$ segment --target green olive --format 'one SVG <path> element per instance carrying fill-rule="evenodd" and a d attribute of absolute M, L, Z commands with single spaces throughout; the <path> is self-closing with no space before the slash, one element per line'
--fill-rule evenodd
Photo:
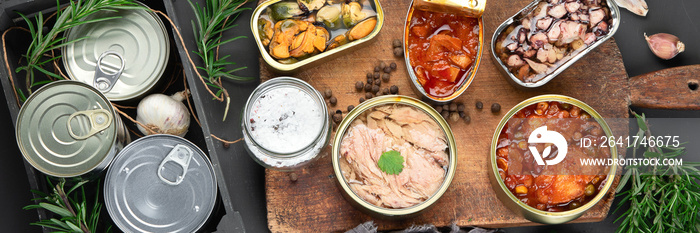
<path fill-rule="evenodd" d="M 588 184 L 585 188 L 585 192 L 584 192 L 586 196 L 592 196 L 594 195 L 596 190 L 595 189 L 594 185 L 592 184 Z"/>
<path fill-rule="evenodd" d="M 571 202 L 569 206 L 571 210 L 572 209 L 575 209 L 579 207 L 580 207 L 580 203 L 577 201 L 573 201 L 575 202 Z"/>

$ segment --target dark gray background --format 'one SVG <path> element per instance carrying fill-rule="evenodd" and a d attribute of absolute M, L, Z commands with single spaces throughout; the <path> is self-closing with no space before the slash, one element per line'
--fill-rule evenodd
<path fill-rule="evenodd" d="M 671 1 L 649 0 L 648 4 L 651 9 L 647 17 L 639 17 L 622 8 L 622 23 L 615 37 L 622 54 L 628 74 L 634 76 L 666 68 L 685 65 L 700 64 L 700 45 L 697 41 L 700 35 L 700 0 L 675 0 Z M 40 232 L 39 228 L 28 224 L 37 220 L 36 211 L 22 211 L 23 206 L 30 204 L 31 195 L 22 159 L 15 143 L 13 126 L 7 106 L 3 105 L 0 109 L 0 132 L 4 132 L 1 143 L 4 152 L 0 164 L 0 227 L 7 232 Z M 658 59 L 650 52 L 643 37 L 644 32 L 651 34 L 665 32 L 677 35 L 686 45 L 686 52 L 669 61 Z M 505 232 L 613 232 L 618 225 L 612 222 L 621 214 L 611 214 L 603 222 L 595 223 L 570 224 L 551 226 L 510 228 Z M 257 216 L 244 216 L 246 229 L 256 232 L 266 228 L 264 198 L 263 194 L 247 203 L 239 201 L 240 205 L 233 207 L 243 215 L 252 214 Z M 257 76 L 258 49 L 251 43 L 238 49 L 235 59 L 249 67 L 242 75 Z M 634 111 L 646 113 L 648 117 L 665 118 L 700 118 L 700 111 L 680 111 L 633 109 Z M 262 169 L 251 169 L 255 172 L 249 175 L 250 181 L 239 185 L 247 189 L 251 187 L 260 190 L 259 193 L 264 193 L 262 181 Z M 655 128 L 651 127 L 659 134 L 680 134 L 682 141 L 698 142 L 696 130 L 687 129 L 683 132 L 664 132 L 663 127 Z M 239 20 L 238 34 L 250 34 L 247 24 L 251 11 L 247 11 Z M 688 147 L 689 154 L 697 154 L 700 150 L 700 146 Z M 0 103 L 6 103 L 4 95 L 0 95 Z"/>

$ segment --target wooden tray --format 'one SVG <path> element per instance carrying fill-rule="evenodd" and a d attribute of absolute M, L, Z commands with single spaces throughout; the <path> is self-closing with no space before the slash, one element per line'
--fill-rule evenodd
<path fill-rule="evenodd" d="M 544 94 L 563 94 L 579 99 L 590 105 L 605 118 L 629 118 L 628 108 L 631 104 L 648 107 L 700 109 L 700 92 L 689 89 L 688 82 L 683 75 L 689 72 L 697 74 L 700 68 L 694 67 L 648 75 L 630 81 L 623 66 L 622 57 L 613 38 L 605 42 L 546 85 L 533 91 L 524 91 L 511 86 L 497 69 L 489 49 L 490 39 L 496 27 L 506 19 L 528 4 L 530 0 L 490 0 L 484 16 L 484 50 L 480 67 L 474 81 L 464 94 L 455 101 L 466 104 L 471 123 L 460 122 L 451 124 L 458 146 L 458 162 L 456 175 L 450 187 L 444 195 L 432 208 L 415 218 L 397 221 L 374 219 L 352 207 L 341 195 L 341 190 L 336 186 L 330 157 L 326 156 L 302 171 L 297 171 L 298 181 L 291 182 L 287 173 L 266 170 L 266 192 L 269 229 L 273 232 L 312 232 L 345 231 L 371 219 L 379 225 L 379 229 L 399 229 L 415 224 L 431 223 L 437 226 L 445 226 L 454 223 L 460 226 L 509 227 L 534 224 L 506 208 L 498 199 L 489 182 L 488 171 L 489 147 L 495 128 L 505 112 L 521 101 L 533 96 Z M 331 89 L 339 101 L 331 110 L 341 109 L 346 114 L 348 105 L 358 105 L 358 99 L 365 94 L 354 90 L 354 82 L 366 80 L 365 74 L 372 69 L 379 60 L 398 63 L 397 71 L 392 73 L 390 84 L 383 83 L 382 88 L 397 84 L 400 90 L 399 94 L 416 97 L 410 86 L 404 59 L 394 58 L 390 41 L 402 38 L 405 16 L 411 1 L 385 0 L 381 2 L 386 17 L 384 27 L 373 43 L 348 54 L 293 75 L 308 82 L 319 90 Z M 603 220 L 609 213 L 618 179 L 616 179 L 612 189 L 604 199 L 574 222 L 593 222 Z M 616 135 L 628 135 L 628 125 L 616 120 L 611 126 Z M 279 76 L 266 67 L 261 59 L 261 82 Z M 489 109 L 492 103 L 499 103 L 502 107 L 501 114 L 492 114 Z M 483 102 L 485 107 L 480 111 L 474 107 L 477 100 Z"/>

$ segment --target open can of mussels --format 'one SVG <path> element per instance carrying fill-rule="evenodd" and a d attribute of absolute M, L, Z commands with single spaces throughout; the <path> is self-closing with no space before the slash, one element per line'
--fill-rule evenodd
<path fill-rule="evenodd" d="M 268 66 L 280 73 L 292 73 L 330 60 L 343 54 L 354 51 L 359 46 L 366 45 L 376 37 L 382 28 L 385 16 L 379 0 L 356 0 L 352 1 L 338 0 L 306 0 L 302 1 L 290 0 L 270 0 L 262 3 L 256 8 L 251 19 L 251 29 L 262 58 Z"/>
<path fill-rule="evenodd" d="M 20 150 L 25 159 L 35 168 L 45 174 L 57 177 L 93 176 L 98 175 L 105 170 L 119 151 L 131 141 L 125 126 L 111 104 L 103 94 L 94 88 L 81 82 L 67 80 L 53 82 L 44 86 L 36 91 L 29 97 L 20 110 L 16 125 L 16 139 Z"/>
<path fill-rule="evenodd" d="M 202 150 L 192 143 L 178 136 L 158 134 L 143 137 L 131 143 L 120 152 L 107 172 L 104 184 L 104 196 L 106 209 L 114 222 L 123 232 L 196 232 L 208 223 L 211 214 L 216 205 L 217 195 L 217 183 L 212 164 Z"/>
<path fill-rule="evenodd" d="M 413 90 L 430 103 L 446 104 L 463 94 L 473 81 L 476 75 L 480 63 L 484 45 L 483 40 L 484 29 L 482 15 L 485 8 L 486 0 L 414 0 L 408 10 L 405 23 L 403 39 L 404 58 Z"/>
<path fill-rule="evenodd" d="M 161 20 L 151 11 L 147 9 L 120 9 L 116 11 L 99 11 L 85 20 L 108 17 L 116 17 L 111 19 L 78 26 L 66 31 L 66 42 L 86 37 L 86 38 L 66 46 L 62 48 L 64 66 L 70 79 L 83 82 L 93 86 L 104 93 L 107 98 L 112 101 L 124 101 L 135 100 L 144 96 L 160 84 L 161 77 L 167 68 L 170 54 L 170 44 L 167 32 Z M 138 3 L 145 7 L 142 3 Z"/>
<path fill-rule="evenodd" d="M 591 51 L 612 37 L 620 26 L 620 15 L 619 8 L 613 0 L 585 1 L 557 1 L 535 0 L 511 17 L 505 20 L 495 31 L 491 41 L 491 49 L 493 56 L 493 61 L 497 63 L 500 70 L 514 86 L 526 89 L 543 86 Z"/>

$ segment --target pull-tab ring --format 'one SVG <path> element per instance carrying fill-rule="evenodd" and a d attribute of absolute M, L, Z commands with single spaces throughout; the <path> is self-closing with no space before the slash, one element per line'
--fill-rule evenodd
<path fill-rule="evenodd" d="M 125 65 L 124 59 L 123 59 L 122 55 L 115 51 L 107 51 L 102 53 L 98 59 L 96 63 L 95 73 L 94 80 L 94 86 L 99 90 L 104 93 L 109 92 L 114 86 L 121 75 L 124 69 Z M 102 66 L 102 61 L 105 57 L 110 55 L 114 56 L 119 59 L 120 64 L 120 68 L 116 72 L 110 73 L 104 70 Z"/>
<path fill-rule="evenodd" d="M 170 185 L 179 185 L 184 179 L 186 175 L 189 164 L 193 154 L 193 151 L 189 147 L 179 144 L 178 144 L 168 154 L 159 165 L 157 173 L 159 178 L 164 182 Z M 166 169 L 165 164 L 169 162 L 172 162 L 178 165 L 182 168 L 182 173 L 177 175 L 174 181 L 166 178 L 162 175 L 162 171 Z"/>
<path fill-rule="evenodd" d="M 112 121 L 112 114 L 108 111 L 104 109 L 96 109 L 94 110 L 89 110 L 76 112 L 70 115 L 67 122 L 67 126 L 70 136 L 76 140 L 84 140 L 107 128 L 111 125 Z M 87 117 L 90 123 L 90 130 L 84 135 L 77 135 L 73 130 L 71 125 L 71 121 L 76 117 L 81 115 Z"/>

